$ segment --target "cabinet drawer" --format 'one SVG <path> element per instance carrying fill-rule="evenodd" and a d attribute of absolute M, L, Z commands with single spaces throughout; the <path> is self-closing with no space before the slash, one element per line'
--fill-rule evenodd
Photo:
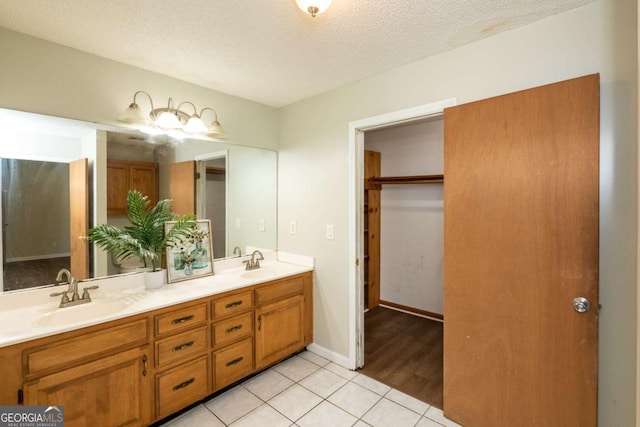
<path fill-rule="evenodd" d="M 157 417 L 162 418 L 179 410 L 206 396 L 209 389 L 207 380 L 209 376 L 207 370 L 207 357 L 206 355 L 196 360 L 156 376 Z"/>
<path fill-rule="evenodd" d="M 212 344 L 215 348 L 240 338 L 251 334 L 253 330 L 253 312 L 248 312 L 220 322 L 212 326 Z"/>
<path fill-rule="evenodd" d="M 237 294 L 219 299 L 212 302 L 212 315 L 214 319 L 241 312 L 246 311 L 252 308 L 252 292 L 248 292 Z"/>
<path fill-rule="evenodd" d="M 214 353 L 215 389 L 220 389 L 240 379 L 249 374 L 253 371 L 253 340 L 249 338 Z"/>
<path fill-rule="evenodd" d="M 290 280 L 283 281 L 275 284 L 259 287 L 255 290 L 256 294 L 256 305 L 260 305 L 266 303 L 286 298 L 295 295 L 304 293 L 304 280 L 301 276 Z"/>
<path fill-rule="evenodd" d="M 147 319 L 141 319 L 129 323 L 90 333 L 74 338 L 43 346 L 24 350 L 24 367 L 26 376 L 36 373 L 50 370 L 63 366 L 73 366 L 84 360 L 103 356 L 118 349 L 122 349 L 139 345 L 146 345 L 148 338 Z"/>
<path fill-rule="evenodd" d="M 207 312 L 206 303 L 201 304 L 176 310 L 169 313 L 158 315 L 155 318 L 155 334 L 158 336 L 187 329 L 197 325 L 207 320 Z"/>
<path fill-rule="evenodd" d="M 184 360 L 199 353 L 205 352 L 208 347 L 207 340 L 207 327 L 205 326 L 197 329 L 185 332 L 160 340 L 156 342 L 156 366 L 158 367 L 169 364 L 177 360 Z"/>

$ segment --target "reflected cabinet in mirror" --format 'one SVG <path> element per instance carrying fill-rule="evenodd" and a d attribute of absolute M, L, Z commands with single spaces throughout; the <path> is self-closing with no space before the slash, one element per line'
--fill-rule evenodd
<path fill-rule="evenodd" d="M 172 209 L 178 213 L 195 212 L 199 218 L 211 220 L 214 259 L 237 256 L 255 248 L 267 251 L 276 249 L 276 202 L 277 154 L 273 151 L 207 140 L 177 140 L 165 137 L 151 137 L 125 129 L 0 109 L 0 120 L 12 124 L 0 143 L 2 182 L 2 262 L 3 291 L 13 290 L 53 284 L 59 268 L 74 268 L 73 239 L 84 239 L 83 233 L 71 229 L 74 201 L 70 199 L 69 164 L 78 159 L 87 159 L 89 167 L 86 185 L 90 195 L 87 223 L 89 227 L 104 223 L 122 227 L 129 223 L 126 213 L 125 199 L 128 189 L 139 189 L 154 203 L 159 199 L 172 199 Z M 84 256 L 90 258 L 87 277 L 99 277 L 134 271 L 140 267 L 138 261 L 117 259 L 91 245 Z"/>

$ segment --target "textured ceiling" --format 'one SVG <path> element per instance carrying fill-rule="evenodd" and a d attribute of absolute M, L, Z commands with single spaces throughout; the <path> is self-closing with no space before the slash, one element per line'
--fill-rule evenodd
<path fill-rule="evenodd" d="M 335 0 L 325 13 L 313 18 L 301 12 L 292 0 L 0 0 L 0 26 L 216 90 L 277 107 L 285 105 L 437 53 L 589 3 L 594 0 Z"/>

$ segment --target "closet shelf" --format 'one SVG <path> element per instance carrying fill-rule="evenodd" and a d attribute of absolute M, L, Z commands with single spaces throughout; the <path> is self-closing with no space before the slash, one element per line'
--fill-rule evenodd
<path fill-rule="evenodd" d="M 368 178 L 369 183 L 377 185 L 390 184 L 429 184 L 444 183 L 444 176 L 441 174 L 438 175 L 428 175 L 406 176 L 372 177 Z"/>

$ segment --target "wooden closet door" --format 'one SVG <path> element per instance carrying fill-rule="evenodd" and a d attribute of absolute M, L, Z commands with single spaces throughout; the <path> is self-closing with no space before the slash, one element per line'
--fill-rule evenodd
<path fill-rule="evenodd" d="M 187 161 L 183 162 L 170 164 L 170 175 L 169 190 L 171 202 L 171 210 L 180 215 L 191 213 L 196 213 L 196 161 Z"/>
<path fill-rule="evenodd" d="M 584 77 L 455 107 L 445 110 L 445 193 L 444 396 L 444 415 L 466 426 L 595 426 L 597 402 L 599 169 L 599 75 Z M 573 303 L 575 297 L 586 297 L 592 305 L 591 311 L 578 313 Z"/>
<path fill-rule="evenodd" d="M 79 280 L 88 279 L 91 273 L 89 263 L 89 243 L 87 237 L 89 226 L 89 172 L 88 159 L 84 158 L 69 162 L 70 204 L 70 272 Z"/>

